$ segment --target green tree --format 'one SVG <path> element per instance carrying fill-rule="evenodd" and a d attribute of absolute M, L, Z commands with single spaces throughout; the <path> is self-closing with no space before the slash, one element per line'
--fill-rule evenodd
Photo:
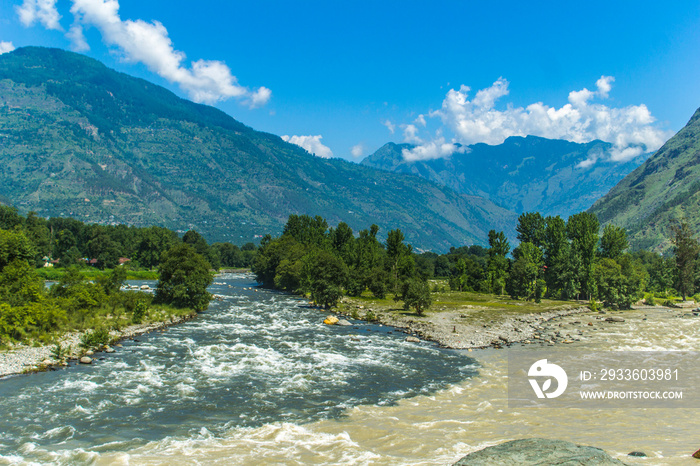
<path fill-rule="evenodd" d="M 283 230 L 283 236 L 290 236 L 300 243 L 306 246 L 312 246 L 325 247 L 328 240 L 328 224 L 326 220 L 319 216 L 311 217 L 307 215 L 297 215 L 291 214 Z"/>
<path fill-rule="evenodd" d="M 394 299 L 404 301 L 404 309 L 407 311 L 413 308 L 419 316 L 424 314 L 424 312 L 432 305 L 432 299 L 430 293 L 429 286 L 427 281 L 419 278 L 410 278 L 402 283 L 400 295 Z"/>
<path fill-rule="evenodd" d="M 0 230 L 0 270 L 15 260 L 20 260 L 33 261 L 35 254 L 35 249 L 31 243 L 24 234 L 18 231 L 12 231 Z"/>
<path fill-rule="evenodd" d="M 212 277 L 209 271 L 210 264 L 202 255 L 197 253 L 193 247 L 186 243 L 182 243 L 173 247 L 163 255 L 163 260 L 159 267 L 159 279 L 156 289 L 154 302 L 168 304 L 181 308 L 189 308 L 199 311 L 204 311 L 208 306 L 212 296 L 207 292 L 207 287 L 212 283 Z"/>
<path fill-rule="evenodd" d="M 598 240 L 599 223 L 595 215 L 587 212 L 583 212 L 569 217 L 567 224 L 567 235 L 571 242 L 572 253 L 578 256 L 581 265 L 580 267 L 579 280 L 581 287 L 581 291 L 589 299 L 596 294 L 594 274 L 596 251 Z"/>
<path fill-rule="evenodd" d="M 529 242 L 539 248 L 543 248 L 545 241 L 545 235 L 546 221 L 539 212 L 529 212 L 527 213 L 523 213 L 519 216 L 516 231 L 518 232 L 517 239 L 522 243 Z"/>
<path fill-rule="evenodd" d="M 599 255 L 603 258 L 616 259 L 622 255 L 629 246 L 626 232 L 623 228 L 610 224 L 609 224 L 604 227 L 603 234 L 600 241 L 600 246 Z"/>
<path fill-rule="evenodd" d="M 676 267 L 676 279 L 677 287 L 683 298 L 685 300 L 688 295 L 692 295 L 694 291 L 694 287 L 698 257 L 700 246 L 697 240 L 693 238 L 693 233 L 687 222 L 683 221 L 679 223 L 671 226 L 673 249 L 675 257 Z"/>
<path fill-rule="evenodd" d="M 415 276 L 415 264 L 411 255 L 412 251 L 412 247 L 404 243 L 404 236 L 400 229 L 390 230 L 387 237 L 386 246 L 388 265 L 387 270 L 391 273 L 392 287 L 395 294 L 398 294 L 400 285 L 402 280 Z"/>
<path fill-rule="evenodd" d="M 550 216 L 545 219 L 546 226 L 545 228 L 543 254 L 544 256 L 544 279 L 546 284 L 548 296 L 556 296 L 562 292 L 562 284 L 560 274 L 564 271 L 570 250 L 566 232 L 566 223 L 560 216 L 554 217 Z"/>
<path fill-rule="evenodd" d="M 523 297 L 529 300 L 539 300 L 542 285 L 540 282 L 544 262 L 541 250 L 532 243 L 526 242 L 519 245 L 514 251 L 514 261 L 511 268 L 508 281 L 510 294 L 515 298 Z"/>
<path fill-rule="evenodd" d="M 342 296 L 343 287 L 346 285 L 348 277 L 348 269 L 341 259 L 326 250 L 316 249 L 303 258 L 301 285 L 302 289 L 310 294 L 313 301 L 320 305 L 327 307 L 335 306 Z"/>
<path fill-rule="evenodd" d="M 42 301 L 44 297 L 44 284 L 42 279 L 38 275 L 35 268 L 29 264 L 26 260 L 15 259 L 0 271 L 0 301 L 7 303 L 14 307 Z"/>
<path fill-rule="evenodd" d="M 605 305 L 617 309 L 630 309 L 632 304 L 641 297 L 647 279 L 646 272 L 641 264 L 633 260 L 629 254 L 618 256 L 618 260 L 614 260 L 609 258 L 602 258 L 596 265 L 595 275 L 599 294 Z"/>
<path fill-rule="evenodd" d="M 488 234 L 489 247 L 488 252 L 488 262 L 487 277 L 489 292 L 500 295 L 505 292 L 506 280 L 510 264 L 506 256 L 510 251 L 510 246 L 505 235 L 502 231 L 497 233 L 495 230 L 490 230 Z"/>

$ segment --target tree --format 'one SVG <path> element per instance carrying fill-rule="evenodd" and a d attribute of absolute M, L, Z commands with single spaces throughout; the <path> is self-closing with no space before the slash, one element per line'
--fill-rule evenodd
<path fill-rule="evenodd" d="M 540 249 L 532 243 L 526 242 L 519 245 L 514 251 L 514 256 L 515 260 L 511 268 L 509 279 L 509 287 L 511 296 L 515 298 L 523 297 L 529 300 L 540 300 L 542 284 L 538 283 L 542 275 L 543 259 L 542 253 Z"/>
<path fill-rule="evenodd" d="M 34 247 L 23 233 L 16 231 L 10 231 L 0 230 L 0 271 L 6 266 L 15 260 L 33 261 L 35 253 Z"/>
<path fill-rule="evenodd" d="M 596 251 L 598 240 L 599 223 L 595 215 L 587 212 L 583 212 L 569 217 L 567 224 L 567 236 L 571 241 L 572 253 L 578 256 L 581 264 L 579 276 L 579 281 L 581 286 L 581 290 L 589 299 L 596 294 L 594 274 Z"/>
<path fill-rule="evenodd" d="M 304 291 L 309 292 L 313 301 L 325 307 L 335 306 L 342 296 L 342 291 L 347 282 L 348 276 L 348 271 L 347 267 L 342 260 L 329 252 L 321 249 L 316 249 L 303 258 L 301 287 Z"/>
<path fill-rule="evenodd" d="M 220 257 L 216 248 L 210 248 L 203 236 L 194 230 L 188 230 L 183 236 L 182 241 L 187 244 L 190 244 L 198 254 L 202 255 L 209 263 L 211 268 L 216 269 L 220 268 L 221 264 Z"/>
<path fill-rule="evenodd" d="M 404 244 L 404 236 L 400 229 L 390 230 L 387 238 L 386 247 L 388 263 L 388 271 L 390 271 L 393 284 L 394 293 L 398 294 L 400 283 L 405 279 L 415 276 L 415 264 L 411 256 L 412 250 L 412 246 Z"/>
<path fill-rule="evenodd" d="M 683 221 L 670 227 L 673 234 L 672 240 L 676 266 L 676 281 L 678 289 L 685 301 L 687 295 L 692 295 L 695 281 L 696 268 L 700 246 L 697 240 L 693 239 L 693 234 L 687 222 Z"/>
<path fill-rule="evenodd" d="M 625 250 L 629 247 L 626 231 L 622 228 L 608 223 L 604 228 L 603 234 L 600 241 L 599 255 L 603 258 L 616 259 L 622 255 Z"/>
<path fill-rule="evenodd" d="M 608 258 L 602 258 L 596 265 L 595 277 L 597 282 L 597 287 L 600 297 L 606 306 L 612 307 L 618 309 L 629 309 L 634 302 L 641 297 L 642 291 L 647 279 L 647 275 L 641 263 L 634 261 L 628 253 L 615 260 Z"/>
<path fill-rule="evenodd" d="M 566 223 L 560 216 L 554 217 L 550 216 L 545 219 L 546 226 L 545 228 L 543 252 L 544 256 L 544 279 L 546 284 L 548 296 L 555 296 L 561 293 L 562 288 L 562 284 L 560 280 L 560 275 L 565 269 L 565 265 L 570 251 L 566 233 Z"/>
<path fill-rule="evenodd" d="M 163 255 L 163 259 L 159 267 L 159 279 L 156 289 L 154 302 L 168 304 L 182 308 L 191 308 L 197 311 L 202 311 L 207 308 L 212 297 L 207 291 L 207 287 L 212 283 L 212 277 L 209 272 L 209 264 L 203 256 L 195 251 L 193 247 L 186 243 L 182 243 L 173 247 Z"/>
<path fill-rule="evenodd" d="M 283 236 L 291 236 L 298 242 L 306 246 L 314 245 L 320 247 L 325 246 L 328 239 L 327 231 L 328 229 L 328 224 L 326 220 L 320 216 L 311 217 L 307 215 L 297 215 L 291 214 L 283 230 Z"/>
<path fill-rule="evenodd" d="M 518 224 L 515 229 L 518 233 L 517 238 L 521 243 L 528 242 L 541 249 L 544 245 L 545 239 L 545 230 L 546 224 L 545 220 L 539 212 L 528 212 L 520 215 L 518 219 Z"/>
<path fill-rule="evenodd" d="M 21 306 L 29 303 L 42 301 L 44 295 L 44 285 L 43 281 L 37 274 L 36 269 L 25 260 L 15 259 L 0 271 L 0 301 L 10 304 L 12 306 Z"/>
<path fill-rule="evenodd" d="M 401 289 L 401 295 L 394 300 L 400 300 L 404 302 L 404 309 L 407 311 L 413 308 L 420 317 L 428 309 L 432 303 L 428 282 L 419 278 L 411 278 L 402 283 Z"/>
<path fill-rule="evenodd" d="M 355 248 L 355 240 L 352 229 L 344 222 L 340 222 L 335 229 L 331 229 L 329 234 L 332 248 L 341 259 L 347 264 L 351 264 L 354 262 Z"/>
<path fill-rule="evenodd" d="M 506 277 L 508 274 L 509 262 L 506 256 L 510 250 L 510 246 L 503 231 L 497 233 L 495 230 L 490 230 L 488 234 L 489 247 L 488 252 L 489 257 L 488 262 L 487 277 L 489 292 L 496 294 L 503 294 L 506 286 Z"/>

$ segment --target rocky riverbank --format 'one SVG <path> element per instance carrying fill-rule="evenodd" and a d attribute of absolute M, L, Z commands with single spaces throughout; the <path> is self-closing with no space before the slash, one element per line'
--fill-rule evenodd
<path fill-rule="evenodd" d="M 352 318 L 373 316 L 375 322 L 396 328 L 408 334 L 410 339 L 421 339 L 435 342 L 447 348 L 460 349 L 472 349 L 492 347 L 499 348 L 517 344 L 542 345 L 568 344 L 584 341 L 595 332 L 607 329 L 630 318 L 646 319 L 646 314 L 632 314 L 628 311 L 591 311 L 589 307 L 582 305 L 536 312 L 515 314 L 493 313 L 480 314 L 478 309 L 470 308 L 451 310 L 432 311 L 422 316 L 407 314 L 376 306 L 370 308 L 350 298 L 345 298 L 337 310 L 339 314 Z M 648 311 L 668 312 L 681 317 L 688 316 L 693 317 L 693 312 L 674 310 L 658 307 L 645 307 Z"/>
<path fill-rule="evenodd" d="M 67 363 L 54 357 L 52 353 L 56 344 L 42 346 L 33 346 L 19 345 L 9 350 L 0 352 L 0 378 L 10 375 L 46 370 Z M 110 331 L 111 340 L 115 343 L 186 321 L 191 319 L 197 314 L 193 312 L 192 314 L 181 316 L 174 316 L 165 321 L 132 325 L 118 331 Z M 76 332 L 65 334 L 59 338 L 57 342 L 61 347 L 66 349 L 70 348 L 67 360 L 79 361 L 88 350 L 80 347 L 81 338 L 84 333 Z"/>

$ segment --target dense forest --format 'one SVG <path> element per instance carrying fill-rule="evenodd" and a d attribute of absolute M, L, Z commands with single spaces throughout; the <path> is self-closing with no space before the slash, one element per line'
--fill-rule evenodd
<path fill-rule="evenodd" d="M 679 223 L 673 229 L 674 256 L 665 257 L 648 251 L 628 252 L 629 246 L 625 229 L 607 224 L 601 232 L 599 222 L 593 214 L 585 212 L 570 216 L 567 221 L 558 216 L 543 217 L 540 213 L 521 213 L 516 227 L 518 246 L 513 249 L 504 233 L 491 230 L 488 236 L 488 248 L 475 245 L 452 248 L 443 256 L 432 252 L 416 254 L 398 229 L 389 231 L 386 242 L 379 242 L 376 224 L 356 235 L 344 222 L 331 229 L 324 218 L 292 215 L 279 238 L 264 237 L 252 267 L 259 282 L 268 287 L 309 295 L 319 304 L 332 307 L 343 295 L 360 296 L 366 293 L 379 299 L 390 294 L 406 308 L 415 308 L 420 315 L 430 304 L 429 278 L 447 278 L 451 290 L 490 293 L 539 302 L 542 298 L 589 301 L 594 309 L 599 301 L 611 308 L 626 309 L 641 298 L 652 304 L 660 297 L 664 302 L 679 294 L 684 299 L 700 290 L 700 275 L 698 271 L 698 244 L 686 223 Z"/>
<path fill-rule="evenodd" d="M 85 224 L 76 220 L 59 218 L 43 219 L 31 213 L 25 217 L 12 208 L 0 205 L 0 345 L 32 339 L 47 342 L 56 331 L 89 330 L 86 345 L 106 342 L 110 330 L 145 321 L 158 321 L 206 309 L 211 298 L 206 289 L 212 281 L 211 269 L 222 265 L 241 267 L 249 264 L 255 252 L 253 244 L 239 248 L 229 243 L 217 243 L 210 246 L 196 231 L 188 231 L 181 240 L 175 232 L 158 227 L 142 228 Z M 153 294 L 121 288 L 131 271 L 144 267 L 156 267 L 159 280 Z M 47 288 L 43 276 L 47 270 L 56 271 L 57 283 Z"/>

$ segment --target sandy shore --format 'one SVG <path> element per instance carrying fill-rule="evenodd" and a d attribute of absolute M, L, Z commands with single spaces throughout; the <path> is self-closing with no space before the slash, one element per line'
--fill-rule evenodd
<path fill-rule="evenodd" d="M 0 352 L 0 378 L 10 375 L 37 371 L 61 364 L 61 361 L 54 359 L 51 353 L 56 344 L 45 346 L 33 346 L 19 345 L 10 350 Z M 119 331 L 111 331 L 110 334 L 115 342 L 131 338 L 189 320 L 196 314 L 186 316 L 174 317 L 166 321 L 143 324 L 132 325 Z M 82 333 L 72 332 L 60 337 L 58 343 L 65 348 L 71 347 L 70 359 L 79 359 L 86 351 L 80 347 Z"/>

